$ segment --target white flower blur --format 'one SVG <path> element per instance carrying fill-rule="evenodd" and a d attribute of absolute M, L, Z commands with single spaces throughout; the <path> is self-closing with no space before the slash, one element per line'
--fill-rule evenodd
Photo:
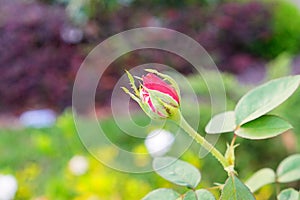
<path fill-rule="evenodd" d="M 291 3 L 296 4 L 294 5 L 298 7 L 299 10 L 300 8 L 300 1 L 298 0 L 290 0 Z"/>
<path fill-rule="evenodd" d="M 16 178 L 12 175 L 0 175 L 0 200 L 10 200 L 14 199 L 16 193 L 18 188 L 18 184 Z"/>
<path fill-rule="evenodd" d="M 74 175 L 79 176 L 85 174 L 87 172 L 89 165 L 88 160 L 83 156 L 77 155 L 75 156 L 70 160 L 68 165 L 70 172 Z"/>
<path fill-rule="evenodd" d="M 165 155 L 171 148 L 171 147 L 175 140 L 175 138 L 172 133 L 163 129 L 158 129 L 149 133 L 145 141 L 145 145 L 148 151 L 152 157 L 157 157 Z"/>
<path fill-rule="evenodd" d="M 53 125 L 55 123 L 56 119 L 56 115 L 54 111 L 49 109 L 42 109 L 38 110 L 35 110 L 27 111 L 21 114 L 20 119 L 21 124 L 27 127 L 40 128 L 49 127 Z"/>
<path fill-rule="evenodd" d="M 80 29 L 79 28 L 66 26 L 67 27 L 64 27 L 61 31 L 60 35 L 63 41 L 67 43 L 73 44 L 77 44 L 77 43 L 81 42 L 81 41 L 83 38 L 83 31 Z"/>

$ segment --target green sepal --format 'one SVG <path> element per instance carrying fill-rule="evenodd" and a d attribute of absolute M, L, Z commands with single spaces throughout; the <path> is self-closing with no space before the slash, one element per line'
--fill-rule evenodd
<path fill-rule="evenodd" d="M 138 103 L 140 103 L 141 100 L 136 96 L 129 91 L 126 87 L 121 87 L 121 90 L 122 88 L 124 92 L 129 95 L 132 99 Z"/>
<path fill-rule="evenodd" d="M 145 87 L 143 88 L 148 92 L 152 103 L 155 108 L 156 112 L 157 113 L 158 111 L 167 118 L 169 115 L 169 114 L 166 109 L 163 103 L 160 98 L 157 97 L 155 93 L 151 92 L 150 90 Z M 160 116 L 161 119 L 163 117 L 157 114 L 157 115 Z"/>
<path fill-rule="evenodd" d="M 129 71 L 125 70 L 126 73 L 130 82 L 131 88 L 133 89 L 136 96 L 139 96 L 139 91 L 136 86 L 135 83 L 135 81 L 133 77 L 130 73 Z"/>
<path fill-rule="evenodd" d="M 131 93 L 130 92 L 127 88 L 123 87 L 121 87 L 125 93 L 129 95 L 133 100 L 137 102 L 142 109 L 149 117 L 153 119 L 158 119 L 162 117 L 156 113 L 152 112 L 152 111 L 146 103 L 144 103 L 137 97 L 133 94 Z"/>
<path fill-rule="evenodd" d="M 179 106 L 178 102 L 169 95 L 156 90 L 149 89 L 144 86 L 142 87 L 151 95 L 156 98 L 161 100 L 162 101 L 166 104 L 170 105 L 174 107 L 179 107 Z"/>
<path fill-rule="evenodd" d="M 139 104 L 143 111 L 152 119 L 159 119 L 162 117 L 156 113 L 152 111 L 148 105 L 142 102 L 139 103 Z"/>
<path fill-rule="evenodd" d="M 178 122 L 180 122 L 181 118 L 181 113 L 179 108 L 178 107 L 174 107 L 170 105 L 166 104 L 165 103 L 161 101 L 162 105 L 164 106 L 168 113 L 168 118 Z"/>

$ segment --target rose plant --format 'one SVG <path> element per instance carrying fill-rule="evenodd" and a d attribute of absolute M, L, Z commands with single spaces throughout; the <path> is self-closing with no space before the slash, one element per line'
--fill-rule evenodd
<path fill-rule="evenodd" d="M 300 154 L 294 154 L 284 159 L 279 165 L 275 173 L 274 169 L 267 168 L 261 169 L 255 173 L 244 183 L 239 179 L 238 174 L 235 170 L 235 149 L 239 145 L 235 143 L 237 137 L 253 140 L 258 140 L 270 138 L 277 136 L 292 128 L 290 123 L 279 117 L 268 113 L 285 101 L 296 91 L 300 83 L 300 75 L 280 78 L 266 83 L 250 91 L 240 99 L 236 106 L 234 111 L 228 111 L 214 116 L 207 125 L 205 130 L 207 134 L 212 134 L 233 133 L 232 140 L 227 146 L 226 152 L 222 153 L 191 127 L 181 114 L 180 109 L 181 104 L 179 87 L 175 81 L 169 76 L 152 69 L 145 69 L 149 73 L 141 78 L 135 77 L 142 81 L 141 85 L 137 89 L 134 78 L 128 71 L 127 74 L 134 93 L 132 93 L 125 87 L 122 88 L 132 99 L 136 101 L 147 115 L 153 119 L 168 119 L 172 120 L 176 123 L 198 143 L 212 154 L 219 162 L 228 176 L 227 180 L 223 183 L 208 189 L 219 189 L 221 193 L 218 198 L 222 200 L 251 200 L 255 199 L 254 192 L 263 186 L 269 184 L 276 184 L 292 182 L 300 179 Z M 195 167 L 190 164 L 172 157 L 156 157 L 153 161 L 153 168 L 160 176 L 173 183 L 178 185 L 187 187 L 189 190 L 184 194 L 178 194 L 175 190 L 164 188 L 158 189 L 151 192 L 142 199 L 147 200 L 213 200 L 217 198 L 207 189 L 198 189 L 197 187 L 201 179 L 201 174 Z M 281 191 L 277 195 L 278 200 L 300 200 L 300 192 L 292 188 Z"/>

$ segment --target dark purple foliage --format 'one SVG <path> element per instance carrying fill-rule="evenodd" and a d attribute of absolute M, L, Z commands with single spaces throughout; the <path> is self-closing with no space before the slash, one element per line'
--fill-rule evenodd
<path fill-rule="evenodd" d="M 224 3 L 219 5 L 214 8 L 205 8 L 197 6 L 191 7 L 185 7 L 184 9 L 174 8 L 161 8 L 145 9 L 138 7 L 125 7 L 116 11 L 112 14 L 108 14 L 104 16 L 99 15 L 96 20 L 100 28 L 99 35 L 104 38 L 127 29 L 146 26 L 158 26 L 170 28 L 186 34 L 198 41 L 209 52 L 220 69 L 238 74 L 241 73 L 251 66 L 262 66 L 264 58 L 260 56 L 258 52 L 261 52 L 262 44 L 271 37 L 273 33 L 270 26 L 272 20 L 270 7 L 266 4 L 254 1 L 245 3 Z M 162 62 L 179 69 L 190 68 L 192 67 L 186 62 L 173 63 L 175 62 Z M 161 61 L 158 55 L 152 57 L 153 61 Z M 186 69 L 181 72 L 190 72 L 190 69 Z M 132 58 L 138 60 L 136 56 Z"/>
<path fill-rule="evenodd" d="M 62 31 L 69 27 L 64 8 L 36 3 L 23 3 L 13 0 L 0 0 L 0 103 L 0 111 L 9 110 L 19 111 L 32 108 L 49 107 L 60 110 L 70 105 L 73 82 L 78 68 L 82 60 L 77 45 L 67 43 L 62 38 Z M 263 59 L 257 55 L 257 45 L 266 40 L 273 34 L 270 28 L 271 15 L 267 5 L 257 2 L 247 3 L 227 3 L 221 4 L 214 8 L 204 8 L 197 5 L 193 7 L 187 6 L 183 9 L 176 7 L 157 7 L 149 9 L 136 5 L 121 8 L 111 13 L 100 9 L 98 14 L 85 25 L 84 32 L 84 45 L 91 47 L 119 32 L 133 28 L 147 26 L 158 26 L 170 28 L 186 34 L 198 41 L 207 49 L 220 69 L 238 74 L 242 74 L 250 68 L 260 68 L 263 64 Z M 96 98 L 100 103 L 109 104 L 109 97 L 114 86 L 118 79 L 124 72 L 123 66 L 132 67 L 145 63 L 153 62 L 162 63 L 174 67 L 182 73 L 192 73 L 193 67 L 187 62 L 178 56 L 165 52 L 147 49 L 130 53 L 117 59 L 106 71 L 99 83 L 99 88 Z"/>
<path fill-rule="evenodd" d="M 72 83 L 81 59 L 77 51 L 76 46 L 64 43 L 61 39 L 60 35 L 62 28 L 67 24 L 64 14 L 64 10 L 60 8 L 47 6 L 36 3 L 23 3 L 12 1 L 1 1 L 0 14 L 0 71 L 1 75 L 0 80 L 0 111 L 13 110 L 17 111 L 36 107 L 51 107 L 55 109 L 61 109 L 70 104 L 71 98 Z"/>
<path fill-rule="evenodd" d="M 270 26 L 271 22 L 271 15 L 270 10 L 267 5 L 259 2 L 249 2 L 247 3 L 226 3 L 216 8 L 211 15 L 211 17 L 204 30 L 200 32 L 198 39 L 214 56 L 216 61 L 222 70 L 230 71 L 236 73 L 242 73 L 247 67 L 251 67 L 254 64 L 260 63 L 259 55 L 256 55 L 256 44 L 264 42 L 273 34 Z"/>

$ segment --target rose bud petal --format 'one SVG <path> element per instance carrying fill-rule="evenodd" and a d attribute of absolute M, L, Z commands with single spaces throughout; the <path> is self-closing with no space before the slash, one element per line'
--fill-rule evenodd
<path fill-rule="evenodd" d="M 162 93 L 165 94 L 169 95 L 171 97 L 179 104 L 179 97 L 177 93 L 174 88 L 173 88 L 160 78 L 154 74 L 152 73 L 148 73 L 147 75 L 142 78 L 143 82 L 143 85 L 150 90 L 154 90 Z"/>
<path fill-rule="evenodd" d="M 123 89 L 126 93 L 130 95 L 131 98 L 137 102 L 146 114 L 150 117 L 155 119 L 158 118 L 168 118 L 177 119 L 179 115 L 180 98 L 179 91 L 177 84 L 172 78 L 167 75 L 163 74 L 151 69 L 147 69 L 149 73 L 141 78 L 142 83 L 139 89 L 136 88 L 132 75 L 128 71 L 127 74 L 132 88 L 135 94 L 130 93 L 128 89 L 124 88 Z M 169 84 L 163 80 L 167 80 L 170 84 Z M 159 78 L 162 77 L 163 79 Z"/>

